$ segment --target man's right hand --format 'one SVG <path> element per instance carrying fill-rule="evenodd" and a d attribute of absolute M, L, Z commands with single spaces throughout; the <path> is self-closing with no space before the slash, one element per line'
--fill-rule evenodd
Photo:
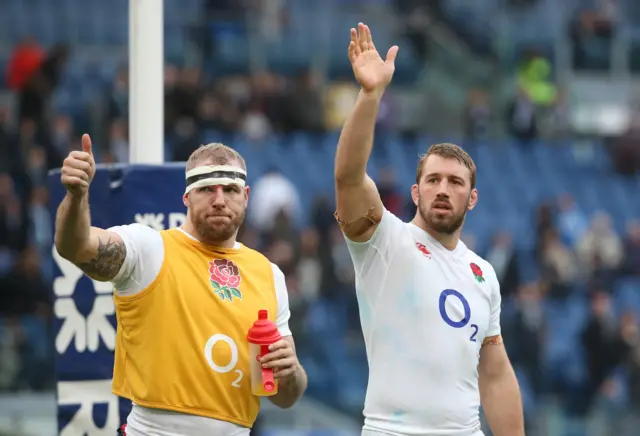
<path fill-rule="evenodd" d="M 389 50 L 384 61 L 379 54 L 374 45 L 369 27 L 360 22 L 357 29 L 351 29 L 351 40 L 348 51 L 349 57 L 353 70 L 356 79 L 360 84 L 363 90 L 368 93 L 381 93 L 390 82 L 395 70 L 395 61 L 398 50 L 398 46 L 392 46 Z"/>
<path fill-rule="evenodd" d="M 92 152 L 92 144 L 90 136 L 85 133 L 82 138 L 82 151 L 72 151 L 64 161 L 62 168 L 61 182 L 66 188 L 69 194 L 75 197 L 82 197 L 87 194 L 90 184 L 95 174 L 95 161 Z"/>

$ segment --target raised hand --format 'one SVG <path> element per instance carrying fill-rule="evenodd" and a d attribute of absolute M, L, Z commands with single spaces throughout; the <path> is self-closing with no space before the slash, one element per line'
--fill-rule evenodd
<path fill-rule="evenodd" d="M 354 73 L 355 77 L 365 92 L 379 92 L 384 90 L 391 80 L 395 70 L 395 61 L 398 50 L 398 46 L 393 46 L 388 50 L 385 61 L 381 58 L 374 45 L 369 27 L 362 23 L 358 23 L 358 30 L 351 28 L 351 39 L 348 51 L 349 57 Z"/>
<path fill-rule="evenodd" d="M 69 153 L 68 157 L 64 160 L 61 173 L 61 181 L 71 195 L 81 197 L 87 194 L 91 182 L 95 174 L 95 161 L 92 152 L 92 143 L 89 134 L 84 134 L 82 138 L 82 151 L 73 151 Z"/>

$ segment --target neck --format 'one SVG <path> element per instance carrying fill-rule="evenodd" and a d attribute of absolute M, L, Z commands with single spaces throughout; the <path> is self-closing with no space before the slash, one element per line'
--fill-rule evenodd
<path fill-rule="evenodd" d="M 457 247 L 460 237 L 461 228 L 457 230 L 453 233 L 449 234 L 438 232 L 431 228 L 427 224 L 418 212 L 411 223 L 415 225 L 427 233 L 436 240 L 448 250 L 453 251 Z"/>
<path fill-rule="evenodd" d="M 231 238 L 224 240 L 206 240 L 199 234 L 194 226 L 187 220 L 180 228 L 185 232 L 193 237 L 199 241 L 205 244 L 222 248 L 234 248 L 236 241 L 236 233 Z"/>

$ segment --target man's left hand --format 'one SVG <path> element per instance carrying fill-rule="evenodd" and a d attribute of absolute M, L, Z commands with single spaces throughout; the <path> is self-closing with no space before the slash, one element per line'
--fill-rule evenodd
<path fill-rule="evenodd" d="M 294 348 L 289 341 L 282 339 L 277 342 L 269 346 L 269 353 L 263 356 L 260 361 L 264 368 L 272 368 L 274 373 L 274 378 L 282 380 L 295 377 L 299 364 Z"/>

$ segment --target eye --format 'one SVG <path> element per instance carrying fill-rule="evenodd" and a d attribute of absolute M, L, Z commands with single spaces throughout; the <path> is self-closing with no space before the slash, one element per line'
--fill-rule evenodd
<path fill-rule="evenodd" d="M 213 191 L 213 187 L 209 186 L 205 186 L 205 187 L 198 188 L 198 192 L 211 192 Z"/>
<path fill-rule="evenodd" d="M 228 185 L 223 187 L 223 189 L 225 193 L 238 193 L 240 189 L 233 185 Z"/>
<path fill-rule="evenodd" d="M 432 183 L 437 183 L 437 179 L 433 177 L 428 179 L 427 178 L 427 183 L 434 184 Z"/>

